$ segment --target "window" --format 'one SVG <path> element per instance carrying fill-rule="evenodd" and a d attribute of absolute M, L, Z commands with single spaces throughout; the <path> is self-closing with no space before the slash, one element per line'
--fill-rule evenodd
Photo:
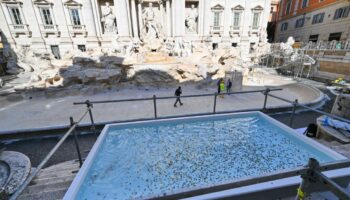
<path fill-rule="evenodd" d="M 308 6 L 308 0 L 302 0 L 302 8 L 304 8 Z"/>
<path fill-rule="evenodd" d="M 84 45 L 78 45 L 78 49 L 82 52 L 86 52 L 86 46 Z"/>
<path fill-rule="evenodd" d="M 51 45 L 51 49 L 52 53 L 56 59 L 61 59 L 59 48 L 59 46 L 57 45 Z"/>
<path fill-rule="evenodd" d="M 81 25 L 80 17 L 79 14 L 79 10 L 77 9 L 69 9 L 71 18 L 73 25 Z"/>
<path fill-rule="evenodd" d="M 252 24 L 253 28 L 255 28 L 259 27 L 260 15 L 262 13 L 258 12 L 254 12 L 253 15 L 253 23 Z"/>
<path fill-rule="evenodd" d="M 313 16 L 312 24 L 322 23 L 324 18 L 325 13 L 321 13 Z"/>
<path fill-rule="evenodd" d="M 327 40 L 332 41 L 334 40 L 339 41 L 340 40 L 342 33 L 343 32 L 338 32 L 336 33 L 332 33 L 329 35 L 329 39 Z"/>
<path fill-rule="evenodd" d="M 241 12 L 234 12 L 233 26 L 235 27 L 239 27 L 240 25 L 241 16 Z"/>
<path fill-rule="evenodd" d="M 317 42 L 318 40 L 319 35 L 318 34 L 316 35 L 310 35 L 309 38 L 309 42 Z"/>
<path fill-rule="evenodd" d="M 304 26 L 305 18 L 301 18 L 297 20 L 295 26 L 295 28 L 300 28 Z"/>
<path fill-rule="evenodd" d="M 334 17 L 333 19 L 335 20 L 348 17 L 349 15 L 350 10 L 350 6 L 345 7 L 339 8 L 335 11 Z"/>
<path fill-rule="evenodd" d="M 231 46 L 233 47 L 237 47 L 238 46 L 237 43 L 232 43 Z"/>
<path fill-rule="evenodd" d="M 10 8 L 10 12 L 12 17 L 13 23 L 18 25 L 23 24 L 21 17 L 20 12 L 18 7 L 10 7 L 9 10 Z"/>
<path fill-rule="evenodd" d="M 218 43 L 213 43 L 212 46 L 213 50 L 217 49 L 218 47 Z"/>
<path fill-rule="evenodd" d="M 213 19 L 212 24 L 213 22 L 212 29 L 216 32 L 221 30 L 221 28 L 222 23 L 221 20 L 222 20 L 221 17 L 223 16 L 221 16 L 224 10 L 224 7 L 222 5 L 218 4 L 216 5 L 215 6 L 211 8 L 213 16 L 212 15 Z"/>
<path fill-rule="evenodd" d="M 254 49 L 255 43 L 250 43 L 250 49 L 249 53 L 253 53 L 254 51 Z"/>
<path fill-rule="evenodd" d="M 286 9 L 286 13 L 287 15 L 290 14 L 291 6 L 291 0 L 287 0 Z"/>
<path fill-rule="evenodd" d="M 44 24 L 47 25 L 53 25 L 52 17 L 51 16 L 50 9 L 48 8 L 41 8 L 40 11 L 41 9 L 41 14 L 43 21 Z"/>
<path fill-rule="evenodd" d="M 215 27 L 219 27 L 220 26 L 220 22 L 221 12 L 214 12 L 214 19 L 213 26 Z"/>
<path fill-rule="evenodd" d="M 281 31 L 286 31 L 288 28 L 288 23 L 286 22 L 282 24 L 281 27 Z"/>

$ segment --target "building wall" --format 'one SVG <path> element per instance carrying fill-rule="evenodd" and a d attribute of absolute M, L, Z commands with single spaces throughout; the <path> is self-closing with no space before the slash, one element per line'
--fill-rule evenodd
<path fill-rule="evenodd" d="M 285 42 L 288 38 L 292 36 L 296 41 L 305 42 L 309 42 L 310 35 L 318 35 L 318 41 L 328 41 L 330 33 L 342 32 L 340 40 L 346 40 L 350 39 L 350 15 L 344 18 L 335 20 L 333 18 L 337 9 L 340 8 L 350 6 L 350 2 L 347 0 L 325 0 L 321 2 L 318 0 L 309 0 L 308 6 L 304 8 L 301 8 L 302 1 L 292 0 L 292 4 L 293 12 L 290 12 L 290 14 L 286 14 L 286 5 L 287 0 L 282 0 L 281 4 L 282 8 L 280 14 L 280 18 L 276 30 L 276 42 Z M 324 13 L 323 23 L 312 24 L 313 18 L 316 14 Z M 304 17 L 304 26 L 302 27 L 296 28 L 296 21 Z M 283 23 L 288 23 L 288 29 L 283 31 L 281 28 Z"/>
<path fill-rule="evenodd" d="M 160 1 L 156 0 L 144 0 L 142 5 L 138 0 L 0 0 L 0 26 L 9 44 L 13 47 L 31 46 L 37 50 L 47 51 L 51 51 L 51 46 L 55 45 L 59 47 L 60 54 L 63 55 L 67 50 L 78 49 L 78 45 L 85 45 L 87 49 L 92 49 L 98 47 L 107 48 L 112 47 L 112 42 L 116 37 L 122 46 L 128 44 L 132 38 L 139 38 L 142 27 L 141 16 L 139 6 L 143 6 L 146 2 L 152 2 L 163 9 L 164 21 L 163 28 L 166 33 L 167 38 L 180 38 L 197 42 L 204 42 L 217 43 L 219 46 L 236 44 L 249 50 L 250 43 L 258 43 L 266 40 L 266 29 L 270 11 L 271 0 L 164 0 Z M 101 22 L 101 5 L 108 1 L 111 5 L 116 16 L 117 29 L 118 33 L 112 34 L 104 34 Z M 198 18 L 198 32 L 195 34 L 187 34 L 185 28 L 185 18 L 186 10 L 185 5 L 192 2 L 196 3 L 199 15 Z M 42 15 L 39 9 L 43 6 L 50 7 L 53 22 L 53 26 L 46 30 L 43 22 Z M 238 6 L 242 7 L 242 15 L 239 32 L 232 33 L 233 16 L 234 8 Z M 222 7 L 221 23 L 222 29 L 218 32 L 213 31 L 213 10 L 215 6 Z M 13 22 L 13 17 L 7 8 L 10 6 L 14 6 L 19 8 L 20 14 L 23 21 L 22 26 L 15 26 Z M 71 7 L 78 8 L 81 22 L 81 26 L 72 26 L 72 18 L 68 10 Z M 259 24 L 256 30 L 252 28 L 253 12 L 260 12 Z"/>

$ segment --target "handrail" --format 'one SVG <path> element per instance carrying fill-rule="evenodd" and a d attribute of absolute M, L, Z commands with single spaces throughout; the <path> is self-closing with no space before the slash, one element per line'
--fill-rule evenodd
<path fill-rule="evenodd" d="M 10 198 L 9 200 L 16 200 L 21 194 L 24 190 L 45 165 L 48 161 L 63 143 L 68 137 L 75 129 L 78 125 L 84 118 L 87 114 L 89 112 L 90 108 L 88 108 L 76 123 L 72 124 L 72 126 L 71 127 L 59 141 L 51 150 L 46 156 L 40 163 L 33 173 L 30 174 L 30 175 L 18 189 Z"/>
<path fill-rule="evenodd" d="M 247 178 L 245 178 L 232 182 L 223 183 L 207 187 L 191 188 L 193 189 L 176 192 L 178 193 L 163 194 L 160 196 L 152 196 L 145 199 L 155 199 L 159 200 L 174 199 L 180 199 L 197 196 L 227 190 L 250 185 L 255 184 L 271 181 L 277 180 L 278 179 L 285 178 L 302 175 L 306 174 L 309 170 L 309 166 L 304 166 L 289 170 L 285 170 L 272 173 L 266 175 Z M 337 161 L 320 165 L 318 169 L 319 172 L 343 168 L 350 167 L 350 158 L 345 160 Z"/>
<path fill-rule="evenodd" d="M 318 113 L 324 115 L 328 116 L 332 118 L 337 119 L 339 120 L 350 124 L 350 120 L 337 116 L 333 114 L 328 113 L 320 110 L 315 109 L 305 105 L 301 104 L 297 102 L 288 100 L 278 96 L 270 94 L 266 94 L 269 96 L 280 100 L 283 101 L 293 104 L 295 104 L 295 106 L 303 107 L 304 108 Z"/>
<path fill-rule="evenodd" d="M 148 97 L 150 98 L 138 98 L 124 99 L 114 100 L 96 101 L 89 101 L 89 103 L 93 104 L 112 103 L 128 102 L 133 101 L 150 101 L 154 99 L 153 97 Z M 226 93 L 222 93 L 222 95 L 241 94 L 251 93 L 255 93 L 266 92 L 266 90 L 271 91 L 277 91 L 284 90 L 281 88 L 266 88 L 268 89 L 259 90 L 255 90 L 245 91 Z M 212 96 L 219 95 L 216 93 L 206 93 L 208 94 L 189 95 L 185 95 L 181 96 L 181 98 L 185 98 L 202 97 Z M 166 96 L 164 97 L 155 97 L 156 100 L 161 99 L 159 100 L 170 99 L 174 99 L 178 97 L 174 96 Z M 80 105 L 88 103 L 85 101 L 83 102 L 75 102 L 72 104 L 76 105 Z"/>

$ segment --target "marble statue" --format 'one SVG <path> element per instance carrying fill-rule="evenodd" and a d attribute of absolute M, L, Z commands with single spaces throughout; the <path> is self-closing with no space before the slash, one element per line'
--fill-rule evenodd
<path fill-rule="evenodd" d="M 144 10 L 143 14 L 144 28 L 143 32 L 144 38 L 151 39 L 156 39 L 160 37 L 160 33 L 156 19 L 155 13 L 153 9 L 153 4 L 151 1 L 148 8 Z"/>
<path fill-rule="evenodd" d="M 186 31 L 189 33 L 196 33 L 197 31 L 198 14 L 198 13 L 194 4 L 192 4 L 191 7 L 186 14 L 186 17 L 185 21 Z"/>
<path fill-rule="evenodd" d="M 108 2 L 106 2 L 105 6 L 102 10 L 102 17 L 101 21 L 103 22 L 104 28 L 105 33 L 116 33 L 116 17 L 113 13 L 113 9 L 110 6 Z"/>

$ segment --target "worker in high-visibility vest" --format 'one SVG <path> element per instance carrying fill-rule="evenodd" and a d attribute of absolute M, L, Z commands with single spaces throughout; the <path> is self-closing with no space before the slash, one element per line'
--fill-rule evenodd
<path fill-rule="evenodd" d="M 222 79 L 220 83 L 220 97 L 223 98 L 224 98 L 225 87 L 225 83 L 223 79 Z"/>

